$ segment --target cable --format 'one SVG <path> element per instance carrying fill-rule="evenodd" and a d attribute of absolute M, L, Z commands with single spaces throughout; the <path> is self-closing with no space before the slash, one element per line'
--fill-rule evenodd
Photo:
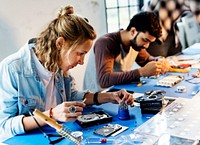
<path fill-rule="evenodd" d="M 34 116 L 29 109 L 29 114 L 32 116 L 38 127 L 40 131 L 40 133 L 41 131 L 45 138 L 47 138 L 49 140 L 49 144 L 52 144 L 53 145 L 59 142 L 65 138 L 59 134 L 49 134 L 45 133 L 45 132 L 40 125 Z M 59 137 L 59 138 L 55 140 L 51 140 L 50 137 Z"/>
<path fill-rule="evenodd" d="M 190 81 L 195 79 L 194 78 L 188 78 L 190 79 L 185 79 L 186 82 L 193 84 L 200 84 L 200 82 L 194 82 Z"/>
<path fill-rule="evenodd" d="M 67 138 L 68 139 L 72 142 L 77 145 L 79 145 L 81 141 L 77 139 L 77 138 L 72 135 L 70 129 L 58 123 L 53 119 L 47 116 L 37 109 L 35 109 L 33 113 L 34 115 L 38 117 L 43 121 L 52 127 L 56 129 L 57 133 L 58 133 L 63 137 Z"/>

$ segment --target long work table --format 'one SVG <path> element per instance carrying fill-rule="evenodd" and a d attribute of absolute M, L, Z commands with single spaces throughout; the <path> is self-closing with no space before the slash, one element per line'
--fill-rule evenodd
<path fill-rule="evenodd" d="M 167 132 L 171 135 L 170 132 L 177 132 L 171 130 L 179 125 L 173 125 L 175 121 L 177 124 L 184 120 L 187 120 L 186 117 L 183 117 L 184 113 L 179 110 L 179 114 L 175 112 L 175 108 L 178 113 L 178 110 L 184 105 L 180 102 L 186 102 L 186 107 L 182 107 L 184 111 L 188 109 L 191 104 L 184 100 L 179 100 L 180 98 L 190 100 L 195 96 L 197 98 L 199 97 L 198 93 L 200 89 L 200 78 L 193 78 L 192 74 L 196 73 L 199 70 L 197 68 L 193 68 L 187 73 L 175 73 L 169 72 L 157 78 L 141 78 L 142 84 L 136 83 L 125 84 L 121 85 L 117 85 L 110 88 L 112 90 L 125 89 L 132 92 L 138 93 L 142 95 L 147 91 L 156 90 L 162 90 L 166 92 L 165 96 L 174 98 L 178 100 L 178 102 L 174 101 L 169 105 L 170 107 L 166 109 L 168 111 L 163 111 L 156 114 L 142 114 L 141 111 L 140 106 L 129 107 L 130 119 L 126 120 L 120 120 L 118 117 L 118 112 L 119 104 L 114 104 L 108 103 L 97 106 L 89 106 L 84 108 L 83 114 L 85 114 L 102 110 L 112 116 L 112 120 L 111 124 L 118 124 L 122 126 L 128 127 L 126 130 L 115 136 L 104 137 L 108 140 L 111 140 L 111 143 L 104 143 L 107 144 L 112 144 L 117 140 L 123 137 L 128 136 L 131 141 L 132 134 L 136 138 L 138 137 L 145 142 L 145 136 L 150 145 L 151 144 L 158 145 L 155 140 L 158 140 L 158 136 L 159 137 Z M 4 141 L 3 144 L 16 145 L 23 145 L 21 144 L 30 145 L 48 145 L 49 141 L 39 129 L 36 129 L 25 134 L 15 136 Z M 104 126 L 109 123 L 98 124 L 94 126 L 83 128 L 75 122 L 61 123 L 72 131 L 80 131 L 83 133 L 82 140 L 81 144 L 87 144 L 85 139 L 92 138 L 104 138 L 93 133 L 98 129 Z M 181 77 L 182 79 L 181 81 L 173 86 L 169 87 L 158 86 L 157 83 L 160 80 L 164 78 L 169 75 L 176 75 Z M 51 127 L 47 125 L 42 127 L 44 132 L 48 134 L 56 133 L 55 129 L 51 128 Z M 55 145 L 59 145 L 74 144 L 67 139 L 63 139 Z M 184 145 L 190 145 L 194 144 L 193 139 L 192 141 L 188 139 L 184 140 L 182 139 L 183 143 L 187 141 L 188 144 L 181 144 Z M 186 89 L 182 92 L 177 91 L 178 86 L 184 86 Z M 181 141 L 181 139 L 173 136 L 169 141 Z M 161 126 L 154 125 L 157 119 L 161 121 L 155 124 L 164 124 Z M 163 132 L 159 131 L 163 126 L 167 126 Z M 179 120 L 168 120 L 170 119 L 178 117 Z M 142 142 L 135 142 L 135 144 L 142 144 Z M 196 102 L 200 102 L 200 99 L 196 99 Z M 191 121 L 192 115 L 188 115 Z M 200 133 L 200 131 L 196 130 L 195 133 Z M 56 139 L 56 137 L 53 137 L 52 140 Z M 183 125 L 179 127 L 184 128 Z M 171 123 L 170 125 L 165 122 Z M 195 104 L 195 101 L 191 102 Z M 168 115 L 172 115 L 170 118 Z M 135 134 L 136 131 L 139 134 Z M 124 138 L 125 141 L 128 138 Z M 151 141 L 148 139 L 151 138 Z M 131 143 L 134 144 L 134 142 Z"/>

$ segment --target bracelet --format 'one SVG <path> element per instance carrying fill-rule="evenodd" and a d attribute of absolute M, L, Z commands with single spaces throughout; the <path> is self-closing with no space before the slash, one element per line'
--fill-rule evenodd
<path fill-rule="evenodd" d="M 98 101 L 98 94 L 100 93 L 96 92 L 93 97 L 93 101 L 95 105 L 100 105 L 100 103 Z"/>
<path fill-rule="evenodd" d="M 53 108 L 50 108 L 49 113 L 49 117 L 52 118 L 53 116 L 53 110 L 52 112 Z"/>

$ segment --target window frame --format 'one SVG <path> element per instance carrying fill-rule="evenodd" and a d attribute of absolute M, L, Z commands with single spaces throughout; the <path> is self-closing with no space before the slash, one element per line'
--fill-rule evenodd
<path fill-rule="evenodd" d="M 116 10 L 117 20 L 117 24 L 116 26 L 118 27 L 118 31 L 121 27 L 122 22 L 120 20 L 120 9 L 122 10 L 124 8 L 128 8 L 128 20 L 130 20 L 131 19 L 133 14 L 131 14 L 131 8 L 137 8 L 137 9 L 136 13 L 140 11 L 141 11 L 142 8 L 144 4 L 144 0 L 139 0 L 137 1 L 137 5 L 131 4 L 130 1 L 132 0 L 126 0 L 128 1 L 128 5 L 122 6 L 119 5 L 119 1 L 121 0 L 116 0 L 117 2 L 116 1 L 117 6 L 109 7 L 107 7 L 107 1 L 110 1 L 108 0 L 104 0 L 105 7 L 106 21 L 106 31 L 108 32 L 112 32 L 109 29 L 109 24 L 108 11 L 114 9 L 112 10 Z M 127 24 L 128 26 L 128 23 Z"/>

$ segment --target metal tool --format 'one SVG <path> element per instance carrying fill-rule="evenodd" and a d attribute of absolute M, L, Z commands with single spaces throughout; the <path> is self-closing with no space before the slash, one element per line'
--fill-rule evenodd
<path fill-rule="evenodd" d="M 55 128 L 58 133 L 62 136 L 66 138 L 75 144 L 78 145 L 80 144 L 80 142 L 77 138 L 72 135 L 70 129 L 69 129 L 62 125 L 58 123 L 53 119 L 47 116 L 37 109 L 35 109 L 33 113 L 36 116 L 49 125 L 54 128 Z"/>

